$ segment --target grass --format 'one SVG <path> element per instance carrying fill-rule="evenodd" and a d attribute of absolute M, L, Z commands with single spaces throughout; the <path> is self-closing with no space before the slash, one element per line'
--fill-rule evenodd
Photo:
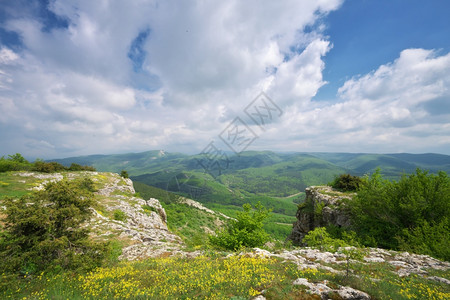
<path fill-rule="evenodd" d="M 0 199 L 6 196 L 18 198 L 26 194 L 31 193 L 30 189 L 37 186 L 44 181 L 49 181 L 46 179 L 38 179 L 32 176 L 28 176 L 30 177 L 16 175 L 16 173 L 20 173 L 22 171 L 13 171 L 9 172 L 0 172 Z M 92 179 L 96 180 L 95 185 L 96 189 L 102 187 L 111 180 L 110 177 L 100 174 L 96 175 L 89 175 Z M 69 173 L 77 177 L 82 177 L 86 176 L 84 171 L 79 172 L 77 171 L 64 171 L 56 173 L 62 174 L 66 179 Z M 40 173 L 46 175 L 51 175 L 54 173 Z"/>
<path fill-rule="evenodd" d="M 153 207 L 148 205 L 143 205 L 141 206 L 144 211 L 145 214 L 150 215 L 151 215 L 151 212 L 158 212 L 155 210 L 157 209 Z"/>
<path fill-rule="evenodd" d="M 286 237 L 291 233 L 292 229 L 292 225 L 296 219 L 294 216 L 290 216 L 282 214 L 272 212 L 269 217 L 264 227 L 266 231 L 272 238 L 276 240 L 285 241 Z M 214 203 L 205 204 L 205 206 L 215 211 L 220 212 L 230 217 L 235 218 L 237 212 L 242 211 L 242 207 L 238 206 L 230 205 L 225 205 Z"/>
<path fill-rule="evenodd" d="M 149 259 L 136 262 L 120 262 L 108 267 L 98 268 L 90 272 L 78 274 L 69 272 L 50 274 L 26 275 L 20 278 L 3 275 L 0 282 L 0 298 L 5 299 L 248 299 L 263 292 L 267 299 L 318 299 L 317 296 L 308 294 L 303 286 L 295 286 L 291 283 L 298 278 L 305 278 L 314 283 L 328 281 L 327 285 L 334 288 L 345 285 L 367 292 L 374 299 L 450 299 L 450 289 L 448 285 L 440 283 L 415 275 L 400 278 L 394 273 L 395 269 L 387 263 L 352 264 L 354 274 L 349 277 L 338 275 L 322 269 L 309 269 L 299 270 L 296 264 L 272 258 L 241 256 L 224 257 L 218 253 L 211 254 L 191 259 L 171 257 Z M 438 271 L 441 277 L 450 278 L 449 271 Z M 333 265 L 336 270 L 339 265 Z"/>
<path fill-rule="evenodd" d="M 29 193 L 30 193 L 29 188 L 33 187 L 32 184 L 36 182 L 36 179 L 29 177 L 25 177 L 14 175 L 15 172 L 0 172 L 0 199 L 6 196 L 17 198 Z"/>
<path fill-rule="evenodd" d="M 187 246 L 191 248 L 206 245 L 208 239 L 208 235 L 217 230 L 224 222 L 224 218 L 217 215 L 217 216 L 187 205 L 188 204 L 173 203 L 165 204 L 167 203 L 162 203 L 167 215 L 167 223 L 169 230 L 183 238 L 183 239 Z"/>
<path fill-rule="evenodd" d="M 197 246 L 204 245 L 207 240 L 208 233 L 205 231 L 205 227 L 215 232 L 218 228 L 216 218 L 210 214 L 184 204 L 176 203 L 178 196 L 172 193 L 138 182 L 134 182 L 135 189 L 146 199 L 152 197 L 166 199 L 166 201 L 161 201 L 168 217 L 167 222 L 169 229 L 182 237 L 189 246 Z M 283 203 L 292 208 L 292 215 L 288 215 L 277 213 L 271 213 L 270 217 L 264 228 L 274 239 L 284 241 L 290 233 L 292 229 L 292 224 L 295 220 L 296 205 L 292 201 L 300 195 L 281 199 L 277 199 L 278 202 Z M 235 218 L 237 212 L 242 211 L 242 206 L 234 205 L 227 205 L 215 203 L 204 203 L 205 206 L 215 211 L 220 212 L 230 217 Z M 222 217 L 220 221 L 225 221 Z"/>

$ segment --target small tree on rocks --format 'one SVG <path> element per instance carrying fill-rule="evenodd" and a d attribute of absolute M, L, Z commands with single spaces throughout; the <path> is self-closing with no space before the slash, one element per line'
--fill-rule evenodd
<path fill-rule="evenodd" d="M 47 184 L 45 190 L 26 195 L 18 199 L 7 198 L 2 202 L 5 207 L 3 222 L 3 230 L 0 234 L 0 268 L 5 271 L 29 274 L 45 270 L 72 269 L 82 268 L 87 269 L 97 266 L 107 256 L 108 248 L 106 244 L 91 241 L 88 236 L 89 230 L 81 225 L 90 217 L 91 212 L 90 207 L 93 203 L 92 191 L 94 190 L 92 180 L 86 178 L 72 181 L 63 180 L 59 182 Z"/>

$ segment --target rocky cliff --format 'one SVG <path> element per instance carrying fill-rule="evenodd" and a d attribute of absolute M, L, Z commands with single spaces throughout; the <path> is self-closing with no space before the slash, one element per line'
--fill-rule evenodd
<path fill-rule="evenodd" d="M 166 222 L 166 212 L 157 199 L 151 198 L 147 200 L 142 199 L 136 194 L 131 180 L 120 177 L 117 173 L 90 172 L 83 172 L 40 173 L 32 172 L 18 172 L 11 174 L 13 180 L 23 186 L 22 190 L 42 190 L 48 182 L 53 182 L 65 179 L 70 180 L 81 177 L 87 177 L 93 180 L 96 190 L 94 198 L 96 204 L 91 208 L 93 213 L 91 219 L 84 226 L 90 228 L 92 238 L 114 241 L 122 247 L 122 255 L 118 258 L 130 260 L 164 255 L 187 254 L 182 251 L 183 243 L 179 237 L 168 230 Z"/>
<path fill-rule="evenodd" d="M 302 240 L 307 233 L 317 227 L 332 225 L 339 227 L 346 227 L 350 225 L 349 215 L 345 205 L 345 201 L 350 199 L 355 195 L 352 193 L 343 193 L 336 190 L 329 186 L 312 186 L 305 189 L 306 197 L 305 202 L 299 205 L 296 215 L 297 220 L 293 225 L 293 229 L 288 239 L 292 240 L 295 245 L 303 245 Z"/>

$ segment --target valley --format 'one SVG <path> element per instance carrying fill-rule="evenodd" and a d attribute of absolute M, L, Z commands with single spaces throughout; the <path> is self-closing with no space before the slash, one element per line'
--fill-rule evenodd
<path fill-rule="evenodd" d="M 264 206 L 272 209 L 271 216 L 264 228 L 276 239 L 284 241 L 291 232 L 298 204 L 303 202 L 305 187 L 328 184 L 339 174 L 346 173 L 360 176 L 373 173 L 377 168 L 381 168 L 381 173 L 389 180 L 399 180 L 403 174 L 412 173 L 418 168 L 429 170 L 432 174 L 441 171 L 450 172 L 450 156 L 438 154 L 386 154 L 330 153 L 279 153 L 268 151 L 248 151 L 235 155 L 230 155 L 228 168 L 224 169 L 221 175 L 214 178 L 204 170 L 198 162 L 201 156 L 166 152 L 159 150 L 137 153 L 102 155 L 94 155 L 52 160 L 67 166 L 73 163 L 93 166 L 100 171 L 120 173 L 122 169 L 127 171 L 134 183 L 135 190 L 145 196 L 150 196 L 148 187 L 155 187 L 167 192 L 160 194 L 160 201 L 170 203 L 170 193 L 196 200 L 211 209 L 233 217 L 237 212 L 242 210 L 242 205 L 246 203 L 256 204 L 259 200 Z"/>

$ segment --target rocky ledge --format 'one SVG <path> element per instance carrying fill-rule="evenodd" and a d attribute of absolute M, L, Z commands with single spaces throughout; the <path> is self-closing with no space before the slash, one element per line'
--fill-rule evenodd
<path fill-rule="evenodd" d="M 351 261 L 354 263 L 359 263 L 364 265 L 373 264 L 388 264 L 394 267 L 391 272 L 400 277 L 404 277 L 413 274 L 431 280 L 446 284 L 450 284 L 448 279 L 436 276 L 429 276 L 430 270 L 441 270 L 446 271 L 450 269 L 450 263 L 438 260 L 426 255 L 420 255 L 403 252 L 390 251 L 377 248 L 360 249 L 364 252 L 364 257 L 362 261 Z M 344 255 L 339 251 L 335 253 L 325 252 L 307 247 L 294 250 L 285 250 L 274 252 L 258 248 L 254 248 L 252 252 L 242 252 L 228 255 L 231 256 L 236 255 L 241 256 L 267 258 L 277 258 L 282 260 L 282 262 L 292 262 L 296 264 L 300 270 L 320 270 L 345 276 L 346 272 L 344 266 L 338 267 L 347 263 Z M 304 286 L 308 293 L 317 295 L 322 299 L 337 299 L 332 297 L 332 295 L 339 295 L 340 299 L 371 299 L 370 295 L 364 292 L 360 291 L 348 286 L 340 286 L 332 285 L 326 280 L 318 282 L 312 282 L 305 278 L 298 278 L 291 284 Z M 350 269 L 350 276 L 359 276 L 355 270 Z M 264 295 L 260 295 L 253 299 L 265 300 Z M 369 278 L 374 281 L 380 280 L 379 278 Z"/>
<path fill-rule="evenodd" d="M 96 205 L 92 208 L 93 214 L 91 219 L 84 225 L 91 229 L 91 236 L 96 239 L 113 240 L 119 241 L 123 247 L 122 254 L 119 259 L 133 260 L 149 257 L 157 257 L 169 253 L 185 255 L 182 250 L 183 242 L 179 237 L 168 230 L 166 222 L 167 218 L 165 210 L 157 199 L 152 198 L 147 200 L 137 197 L 131 180 L 114 173 L 92 172 L 86 171 L 84 172 L 66 172 L 46 174 L 31 172 L 19 172 L 14 175 L 19 177 L 33 179 L 31 190 L 42 190 L 47 183 L 59 181 L 65 178 L 70 180 L 82 177 L 88 177 L 92 179 L 97 189 L 95 193 Z"/>
<path fill-rule="evenodd" d="M 332 225 L 339 227 L 348 227 L 350 224 L 350 219 L 344 203 L 355 195 L 351 193 L 343 193 L 336 190 L 329 186 L 312 186 L 305 189 L 306 198 L 304 203 L 300 204 L 296 216 L 297 220 L 293 225 L 293 229 L 288 239 L 292 240 L 295 245 L 303 245 L 302 241 L 304 237 L 309 231 L 313 230 L 317 227 Z"/>

